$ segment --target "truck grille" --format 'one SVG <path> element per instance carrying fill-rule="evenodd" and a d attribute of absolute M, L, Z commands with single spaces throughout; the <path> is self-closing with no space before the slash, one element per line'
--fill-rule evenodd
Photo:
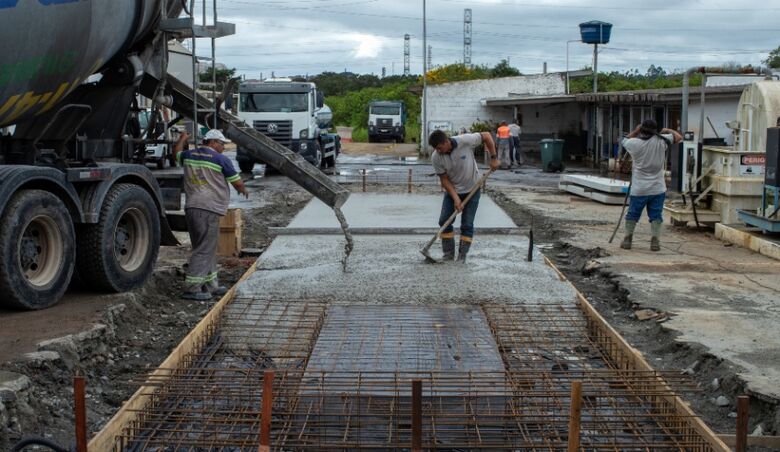
<path fill-rule="evenodd" d="M 377 126 L 382 127 L 392 127 L 393 123 L 391 118 L 378 118 L 377 121 Z"/>
<path fill-rule="evenodd" d="M 253 122 L 253 127 L 259 132 L 267 136 L 277 142 L 289 148 L 291 146 L 292 134 L 292 121 L 288 120 L 284 121 L 271 121 L 265 120 L 263 121 L 257 120 Z"/>

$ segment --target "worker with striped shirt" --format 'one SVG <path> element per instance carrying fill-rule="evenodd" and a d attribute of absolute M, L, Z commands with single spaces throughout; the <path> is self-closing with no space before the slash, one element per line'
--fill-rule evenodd
<path fill-rule="evenodd" d="M 214 295 L 222 296 L 227 290 L 218 284 L 217 263 L 216 255 L 219 231 L 219 218 L 227 213 L 230 197 L 229 184 L 233 185 L 237 192 L 248 198 L 248 193 L 239 175 L 228 158 L 223 155 L 225 144 L 231 142 L 219 130 L 213 129 L 204 135 L 203 145 L 193 150 L 181 151 L 188 137 L 184 132 L 174 147 L 175 158 L 184 169 L 184 190 L 186 195 L 185 216 L 192 247 L 192 254 L 189 260 L 182 299 L 209 300 Z"/>

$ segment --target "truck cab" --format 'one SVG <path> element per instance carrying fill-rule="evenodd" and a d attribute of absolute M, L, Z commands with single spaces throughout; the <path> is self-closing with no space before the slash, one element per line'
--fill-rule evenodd
<path fill-rule="evenodd" d="M 287 79 L 263 81 L 246 81 L 239 86 L 238 116 L 256 130 L 304 157 L 307 161 L 315 166 L 333 166 L 340 150 L 340 141 L 338 135 L 328 133 L 332 119 L 332 113 L 324 103 L 324 96 L 312 82 L 294 82 Z M 256 160 L 239 147 L 237 153 L 237 161 L 242 172 L 251 172 Z"/>
<path fill-rule="evenodd" d="M 368 138 L 370 142 L 377 142 L 387 140 L 391 140 L 395 142 L 403 142 L 405 138 L 405 133 L 406 111 L 404 103 L 400 101 L 371 101 L 369 107 Z"/>

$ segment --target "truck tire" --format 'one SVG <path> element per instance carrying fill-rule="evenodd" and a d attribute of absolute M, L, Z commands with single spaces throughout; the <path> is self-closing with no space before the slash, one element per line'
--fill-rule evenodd
<path fill-rule="evenodd" d="M 153 271 L 157 256 L 161 237 L 159 216 L 157 207 L 148 192 L 139 185 L 120 183 L 110 189 L 101 207 L 98 223 L 86 225 L 79 231 L 77 259 L 78 271 L 81 275 L 89 275 L 89 288 L 103 291 L 118 292 L 131 290 L 140 286 L 146 281 Z"/>
<path fill-rule="evenodd" d="M 29 309 L 41 309 L 49 307 L 57 303 L 68 287 L 74 268 L 76 253 L 74 227 L 69 212 L 61 200 L 52 193 L 41 190 L 21 190 L 12 197 L 0 220 L 0 244 L 2 251 L 0 258 L 0 297 L 6 307 Z"/>
<path fill-rule="evenodd" d="M 255 163 L 253 161 L 243 160 L 239 160 L 238 163 L 239 168 L 242 173 L 246 173 L 251 174 L 254 168 Z"/>

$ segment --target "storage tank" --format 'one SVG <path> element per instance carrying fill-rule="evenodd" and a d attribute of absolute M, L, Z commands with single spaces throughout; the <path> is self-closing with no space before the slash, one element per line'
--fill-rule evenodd
<path fill-rule="evenodd" d="M 331 108 L 327 105 L 323 105 L 316 113 L 316 118 L 317 126 L 321 129 L 331 129 L 332 125 L 333 114 Z"/>
<path fill-rule="evenodd" d="M 586 22 L 579 24 L 582 42 L 589 44 L 607 44 L 610 39 L 612 24 L 601 21 L 594 20 L 592 21 Z"/>
<path fill-rule="evenodd" d="M 767 128 L 776 126 L 778 117 L 780 117 L 780 81 L 760 81 L 747 86 L 742 93 L 737 109 L 738 135 L 738 151 L 766 152 L 766 132 Z"/>
<path fill-rule="evenodd" d="M 0 3 L 0 29 L 3 37 L 0 41 L 0 126 L 13 124 L 51 109 L 86 78 L 97 71 L 117 54 L 148 36 L 160 17 L 162 0 L 92 0 L 88 1 L 68 0 L 52 1 L 12 0 Z M 177 0 L 171 4 L 181 5 Z"/>

